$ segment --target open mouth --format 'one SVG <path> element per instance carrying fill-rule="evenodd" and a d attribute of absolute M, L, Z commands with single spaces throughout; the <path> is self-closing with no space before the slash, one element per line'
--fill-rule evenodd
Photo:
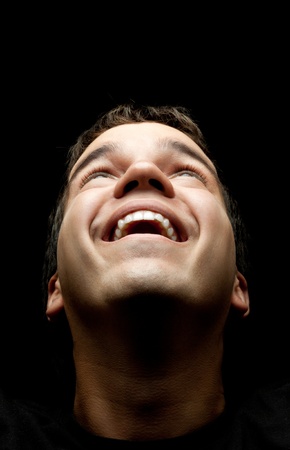
<path fill-rule="evenodd" d="M 117 225 L 113 229 L 110 237 L 110 241 L 115 241 L 119 240 L 128 235 L 137 233 L 142 234 L 146 233 L 153 234 L 161 235 L 173 241 L 181 242 L 181 240 L 179 236 L 177 231 L 168 219 L 161 214 L 148 210 L 139 210 L 129 214 L 118 220 Z"/>

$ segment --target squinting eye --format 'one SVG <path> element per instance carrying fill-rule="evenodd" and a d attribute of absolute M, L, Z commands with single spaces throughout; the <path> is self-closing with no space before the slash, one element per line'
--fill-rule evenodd
<path fill-rule="evenodd" d="M 182 172 L 181 172 L 177 175 L 180 176 L 196 177 L 199 177 L 199 175 L 194 172 L 190 171 L 184 171 Z"/>
<path fill-rule="evenodd" d="M 114 176 L 108 172 L 104 171 L 96 170 L 92 170 L 83 177 L 82 177 L 80 185 L 82 187 L 87 183 L 91 181 L 91 180 L 100 179 L 114 178 Z"/>
<path fill-rule="evenodd" d="M 184 177 L 195 178 L 202 181 L 203 182 L 205 182 L 205 177 L 201 174 L 197 173 L 196 171 L 188 170 L 184 170 L 179 172 L 176 174 L 176 177 Z"/>
<path fill-rule="evenodd" d="M 196 167 L 188 167 L 184 166 L 179 168 L 181 169 L 176 171 L 175 172 L 171 177 L 177 180 L 181 178 L 186 178 L 196 180 L 202 182 L 205 186 L 207 183 L 207 178 L 205 174 L 204 174 L 202 170 Z"/>
<path fill-rule="evenodd" d="M 110 177 L 110 174 L 109 174 L 105 172 L 94 172 L 96 173 L 92 173 L 89 178 L 90 179 L 101 178 L 106 177 Z"/>

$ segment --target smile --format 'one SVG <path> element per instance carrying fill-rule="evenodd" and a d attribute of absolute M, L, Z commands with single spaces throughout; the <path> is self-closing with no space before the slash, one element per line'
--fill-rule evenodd
<path fill-rule="evenodd" d="M 175 230 L 169 220 L 161 214 L 148 210 L 139 210 L 122 217 L 124 218 L 119 219 L 116 227 L 113 231 L 112 235 L 112 239 L 116 241 L 130 234 L 134 234 L 138 233 L 145 234 L 143 233 L 157 234 L 161 235 L 173 241 L 179 241 L 178 236 Z"/>

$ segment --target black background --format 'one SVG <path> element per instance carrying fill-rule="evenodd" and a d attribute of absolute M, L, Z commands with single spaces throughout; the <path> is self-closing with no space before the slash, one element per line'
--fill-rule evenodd
<path fill-rule="evenodd" d="M 256 20 L 240 26 L 235 35 L 225 33 L 223 39 L 216 40 L 212 34 L 206 47 L 204 37 L 200 54 L 196 52 L 200 42 L 193 32 L 186 48 L 172 36 L 170 44 L 165 40 L 158 46 L 145 41 L 141 50 L 137 39 L 120 44 L 117 34 L 114 49 L 107 45 L 103 57 L 97 44 L 88 51 L 87 47 L 78 45 L 76 36 L 64 38 L 56 44 L 57 50 L 53 63 L 53 73 L 42 75 L 32 87 L 32 97 L 25 95 L 26 103 L 24 110 L 30 111 L 25 133 L 14 132 L 24 149 L 20 148 L 17 169 L 13 169 L 14 153 L 9 164 L 8 176 L 17 180 L 5 185 L 9 205 L 6 209 L 3 242 L 7 274 L 3 275 L 2 288 L 3 307 L 1 320 L 3 333 L 1 340 L 2 356 L 1 383 L 19 395 L 38 395 L 38 390 L 44 386 L 48 395 L 53 389 L 50 378 L 49 345 L 40 297 L 41 270 L 48 214 L 55 201 L 64 168 L 65 152 L 83 130 L 91 125 L 102 111 L 121 102 L 132 101 L 153 104 L 180 104 L 189 107 L 205 135 L 210 148 L 223 171 L 227 182 L 240 204 L 251 238 L 250 250 L 252 269 L 249 278 L 251 313 L 240 332 L 232 343 L 232 363 L 241 369 L 239 382 L 259 384 L 289 375 L 288 365 L 290 336 L 288 279 L 289 275 L 289 229 L 288 225 L 289 191 L 289 122 L 288 47 L 283 32 L 283 22 L 275 36 L 271 31 L 271 11 L 262 29 L 256 27 Z M 99 34 L 93 42 L 98 43 Z"/>

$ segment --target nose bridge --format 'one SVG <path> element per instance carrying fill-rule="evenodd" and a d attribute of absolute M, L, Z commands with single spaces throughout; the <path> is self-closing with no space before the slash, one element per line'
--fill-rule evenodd
<path fill-rule="evenodd" d="M 115 196 L 120 197 L 130 191 L 137 189 L 142 189 L 157 190 L 163 193 L 165 196 L 172 197 L 174 196 L 174 192 L 172 184 L 166 175 L 159 168 L 156 164 L 151 161 L 143 160 L 139 160 L 132 163 L 122 177 L 118 181 L 115 187 Z"/>

